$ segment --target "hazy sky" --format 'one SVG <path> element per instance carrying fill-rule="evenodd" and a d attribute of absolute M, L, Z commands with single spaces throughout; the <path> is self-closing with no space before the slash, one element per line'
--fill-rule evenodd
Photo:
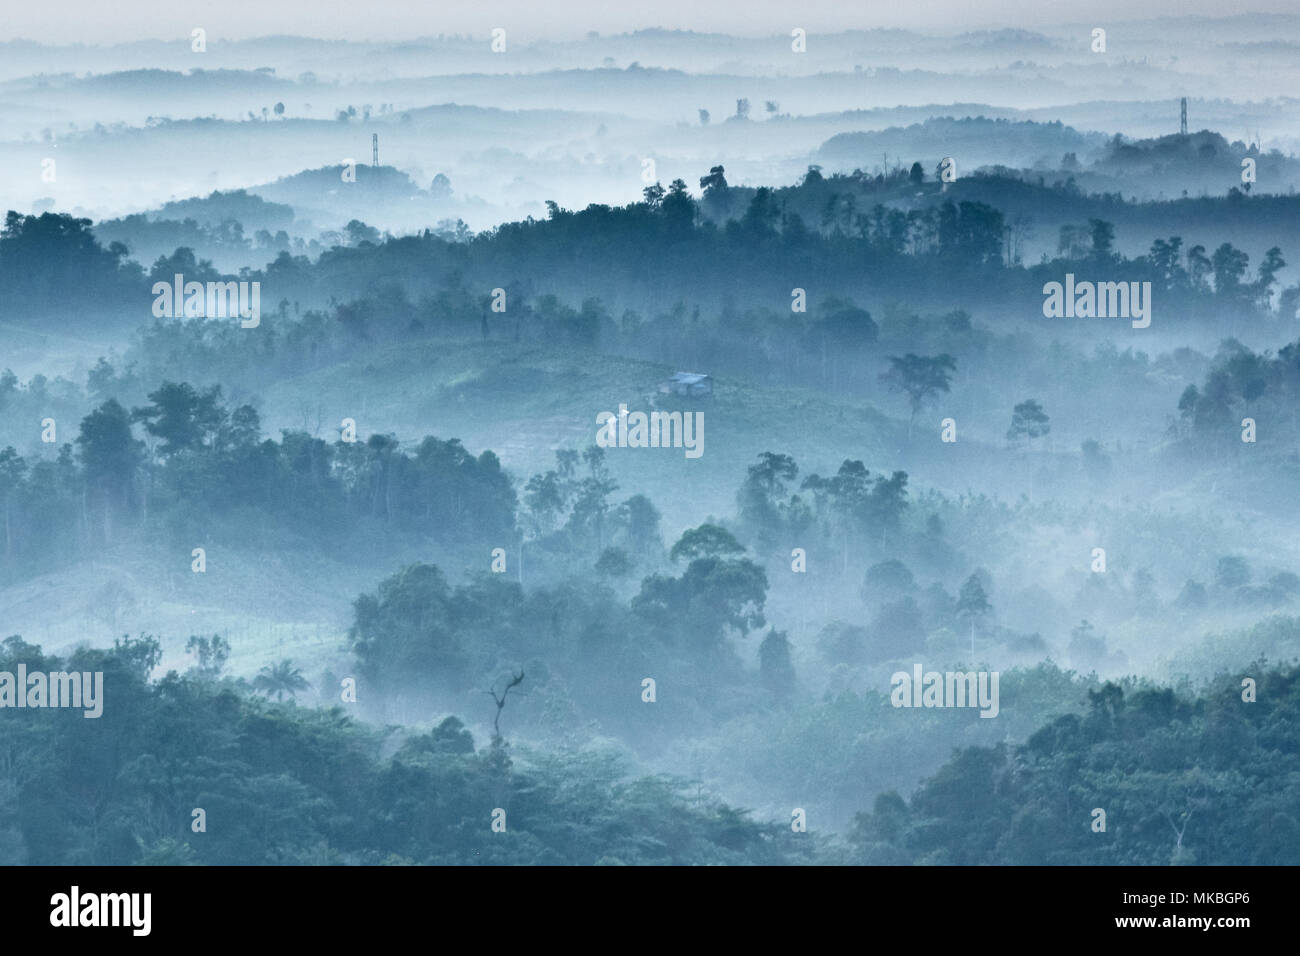
<path fill-rule="evenodd" d="M 505 27 L 517 43 L 540 37 L 573 37 L 592 31 L 608 33 L 655 26 L 746 35 L 785 32 L 797 25 L 811 31 L 882 27 L 904 27 L 945 32 L 984 27 L 1029 28 L 1195 14 L 1218 17 L 1247 12 L 1295 12 L 1296 0 L 1116 0 L 908 0 L 902 3 L 854 0 L 724 0 L 707 4 L 696 0 L 647 0 L 623 4 L 610 0 L 357 0 L 220 0 L 206 3 L 193 0 L 49 0 L 39 3 L 4 0 L 0 10 L 0 39 L 22 37 L 54 43 L 112 43 L 147 38 L 187 37 L 194 26 L 205 27 L 210 38 L 240 38 L 278 33 L 335 38 L 375 39 L 463 32 L 486 36 L 492 27 Z"/>

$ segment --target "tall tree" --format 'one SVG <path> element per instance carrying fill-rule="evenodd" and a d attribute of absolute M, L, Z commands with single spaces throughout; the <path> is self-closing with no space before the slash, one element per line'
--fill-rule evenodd
<path fill-rule="evenodd" d="M 162 440 L 160 450 L 165 456 L 210 444 L 226 421 L 226 413 L 221 405 L 221 388 L 217 384 L 200 393 L 187 383 L 165 381 L 154 391 L 147 395 L 150 405 L 133 409 L 132 421 L 143 422 L 146 433 Z"/>
<path fill-rule="evenodd" d="M 974 663 L 975 647 L 975 630 L 976 622 L 982 619 L 993 610 L 977 574 L 971 574 L 963 584 L 960 590 L 955 612 L 959 618 L 969 620 L 970 626 L 972 664 Z"/>
<path fill-rule="evenodd" d="M 951 356 L 944 353 L 930 358 L 909 353 L 901 357 L 889 356 L 890 368 L 879 376 L 891 391 L 903 393 L 908 397 L 910 413 L 908 427 L 908 440 L 910 441 L 915 417 L 923 405 L 930 397 L 950 390 L 952 376 L 956 369 L 956 360 Z"/>
<path fill-rule="evenodd" d="M 0 450 L 0 507 L 3 511 L 6 566 L 11 562 L 13 542 L 12 525 L 13 502 L 23 481 L 27 469 L 26 461 L 10 446 Z"/>
<path fill-rule="evenodd" d="M 110 399 L 83 419 L 77 439 L 78 454 L 84 469 L 88 493 L 100 510 L 105 542 L 113 540 L 113 517 L 116 512 L 131 510 L 138 472 L 143 460 L 143 443 L 132 435 L 130 414 L 114 399 Z"/>

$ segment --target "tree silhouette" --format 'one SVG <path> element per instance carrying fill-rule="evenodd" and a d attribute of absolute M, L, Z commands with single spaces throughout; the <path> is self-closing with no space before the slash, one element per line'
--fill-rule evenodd
<path fill-rule="evenodd" d="M 129 510 L 136 481 L 136 473 L 143 461 L 143 443 L 133 437 L 129 413 L 115 400 L 111 399 L 83 419 L 76 442 L 79 456 L 84 468 L 87 488 L 92 498 L 97 499 L 101 507 L 105 541 L 112 541 L 112 517 L 115 512 Z"/>
<path fill-rule="evenodd" d="M 507 683 L 500 696 L 496 693 L 494 688 L 489 688 L 488 692 L 492 697 L 496 706 L 493 724 L 493 746 L 499 745 L 502 740 L 499 729 L 499 720 L 507 699 L 510 690 L 522 683 L 525 675 L 522 669 Z"/>
<path fill-rule="evenodd" d="M 1050 420 L 1038 400 L 1028 399 L 1014 406 L 1011 425 L 1007 433 L 1008 440 L 1014 443 L 1024 440 L 1031 441 L 1050 433 Z"/>
<path fill-rule="evenodd" d="M 889 356 L 891 367 L 879 377 L 892 391 L 904 393 L 908 398 L 910 410 L 908 428 L 908 440 L 910 441 L 915 417 L 926 400 L 933 395 L 950 390 L 951 378 L 956 369 L 956 361 L 951 355 L 943 354 L 932 357 L 924 357 L 909 353 L 901 357 Z"/>
<path fill-rule="evenodd" d="M 745 549 L 727 530 L 715 524 L 705 523 L 696 528 L 688 529 L 674 545 L 670 552 L 669 559 L 675 562 L 683 558 L 690 560 L 705 557 L 722 557 L 744 553 Z"/>
<path fill-rule="evenodd" d="M 706 196 L 718 192 L 726 192 L 728 184 L 725 178 L 725 167 L 721 165 L 711 167 L 708 175 L 700 178 L 700 188 L 705 190 Z"/>
<path fill-rule="evenodd" d="M 286 694 L 292 699 L 298 692 L 310 688 L 310 684 L 304 679 L 299 668 L 295 668 L 291 660 L 285 659 L 277 663 L 263 666 L 253 681 L 254 691 L 265 693 L 268 697 L 273 696 L 278 703 Z"/>
<path fill-rule="evenodd" d="M 1050 432 L 1050 420 L 1038 400 L 1028 399 L 1014 406 L 1011 424 L 1007 433 L 1007 440 L 1014 445 L 1024 441 L 1027 445 Z M 1033 473 L 1031 468 L 1030 475 L 1030 496 L 1032 499 L 1033 481 Z"/>
<path fill-rule="evenodd" d="M 970 623 L 972 664 L 975 656 L 975 623 L 993 610 L 977 575 L 971 574 L 961 587 L 955 611 L 959 619 L 967 619 Z"/>

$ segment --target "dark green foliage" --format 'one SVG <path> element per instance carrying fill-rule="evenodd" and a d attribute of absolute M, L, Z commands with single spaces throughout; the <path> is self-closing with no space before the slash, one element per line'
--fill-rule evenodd
<path fill-rule="evenodd" d="M 1178 423 L 1174 433 L 1196 439 L 1198 443 L 1215 442 L 1219 448 L 1240 450 L 1243 418 L 1249 417 L 1262 422 L 1272 420 L 1286 423 L 1289 430 L 1295 423 L 1294 409 L 1300 394 L 1300 340 L 1284 346 L 1274 354 L 1253 352 L 1232 338 L 1221 343 L 1215 362 L 1202 385 L 1190 384 L 1185 387 L 1177 403 Z M 1261 437 L 1260 451 L 1268 453 L 1270 445 Z"/>
<path fill-rule="evenodd" d="M 892 793 L 879 796 L 871 813 L 859 815 L 852 837 L 860 862 L 886 864 L 924 863 L 966 865 L 1295 865 L 1300 862 L 1300 825 L 1297 821 L 1295 781 L 1300 778 L 1300 671 L 1259 669 L 1251 672 L 1258 682 L 1256 703 L 1244 703 L 1241 677 L 1224 677 L 1193 699 L 1166 689 L 1144 689 L 1128 693 L 1112 683 L 1090 693 L 1087 712 L 1059 717 L 1018 746 L 971 747 L 961 751 L 920 786 L 908 804 Z M 1106 810 L 1106 832 L 1093 832 L 1093 809 Z"/>
<path fill-rule="evenodd" d="M 58 313 L 62 322 L 77 314 L 103 316 L 106 302 L 123 314 L 140 313 L 130 305 L 144 301 L 147 290 L 141 265 L 127 259 L 128 248 L 118 241 L 102 248 L 91 230 L 91 220 L 60 214 L 23 215 L 10 209 L 0 232 L 0 287 L 6 291 L 0 299 L 0 317 L 29 319 L 32 314 Z"/>
<path fill-rule="evenodd" d="M 362 674 L 379 687 L 399 689 L 408 682 L 436 681 L 450 687 L 459 686 L 467 661 L 464 640 L 456 622 L 472 618 L 478 605 L 469 589 L 451 589 L 439 568 L 428 565 L 412 565 L 382 583 L 376 595 L 363 595 L 354 602 L 355 621 L 348 638 L 362 665 Z M 509 593 L 513 606 L 519 606 L 518 585 L 489 577 L 482 586 Z M 473 622 L 479 626 L 491 628 L 492 619 Z M 493 600 L 486 608 L 504 609 L 501 603 Z"/>
<path fill-rule="evenodd" d="M 380 528 L 453 546 L 472 539 L 515 540 L 517 498 L 512 483 L 491 450 L 474 457 L 455 439 L 424 438 L 413 450 L 403 451 L 393 435 L 373 435 L 364 441 L 330 443 L 302 432 L 285 431 L 279 442 L 262 438 L 259 417 L 252 405 L 224 406 L 219 386 L 200 391 L 185 383 L 165 382 L 149 395 L 150 403 L 129 414 L 114 397 L 83 418 L 75 443 L 62 446 L 57 461 L 27 461 L 11 447 L 0 449 L 0 518 L 3 522 L 3 559 L 0 575 L 11 578 L 101 544 L 115 544 L 127 531 L 149 536 L 146 518 L 179 534 L 186 527 L 220 528 L 224 519 L 234 535 L 247 525 L 250 513 L 259 527 L 310 535 L 318 546 L 347 547 L 358 530 Z M 594 535 L 600 531 L 609 487 L 598 476 L 581 483 L 578 499 Z M 638 503 L 629 518 L 643 548 L 658 519 Z M 133 420 L 154 440 L 151 453 L 133 431 Z"/>
<path fill-rule="evenodd" d="M 508 754 L 505 745 L 479 750 L 459 720 L 449 716 L 428 732 L 408 731 L 395 740 L 346 716 L 341 709 L 313 710 L 251 698 L 234 683 L 172 673 L 153 683 L 146 676 L 158 660 L 158 644 L 150 638 L 120 641 L 108 651 L 76 651 L 66 662 L 14 637 L 0 644 L 0 668 L 12 669 L 20 659 L 31 667 L 103 670 L 107 690 L 103 716 L 92 721 L 71 710 L 3 712 L 4 775 L 0 777 L 0 863 L 48 865 L 485 864 L 777 864 L 810 861 L 820 841 L 777 824 L 758 823 L 742 811 L 700 796 L 687 782 L 661 777 L 630 779 L 616 759 L 596 754 Z M 491 832 L 492 812 L 506 809 L 506 833 Z M 191 830 L 195 807 L 206 813 L 206 832 Z"/>
<path fill-rule="evenodd" d="M 720 526 L 707 523 L 696 528 L 687 530 L 669 552 L 670 560 L 675 562 L 684 559 L 691 560 L 704 557 L 727 557 L 744 553 L 745 549 L 730 533 Z"/>
<path fill-rule="evenodd" d="M 632 609 L 650 623 L 653 629 L 668 641 L 687 640 L 698 649 L 710 649 L 719 646 L 729 629 L 743 634 L 766 623 L 762 612 L 768 584 L 764 569 L 748 559 L 707 556 L 692 560 L 680 578 L 654 575 L 643 581 L 641 591 L 632 601 Z"/>

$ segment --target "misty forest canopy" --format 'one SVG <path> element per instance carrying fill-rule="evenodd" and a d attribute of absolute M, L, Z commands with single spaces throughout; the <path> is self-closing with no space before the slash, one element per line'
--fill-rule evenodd
<path fill-rule="evenodd" d="M 183 555 L 198 528 L 217 547 L 255 525 L 290 549 L 306 545 L 362 560 L 369 539 L 388 554 L 404 540 L 433 540 L 452 565 L 470 564 L 482 541 L 504 541 L 528 554 L 529 576 L 480 573 L 456 584 L 433 563 L 412 562 L 356 598 L 347 642 L 361 691 L 393 719 L 425 713 L 434 699 L 471 701 L 512 661 L 525 661 L 531 692 L 506 708 L 506 728 L 545 713 L 568 713 L 556 732 L 593 720 L 632 743 L 715 724 L 774 734 L 766 759 L 776 768 L 826 733 L 857 741 L 844 766 L 866 773 L 907 726 L 883 689 L 818 700 L 805 694 L 787 634 L 768 620 L 773 575 L 782 571 L 781 543 L 794 538 L 825 541 L 844 561 L 831 563 L 831 588 L 858 590 L 871 614 L 865 626 L 828 625 L 818 642 L 827 662 L 870 669 L 936 651 L 935 634 L 979 634 L 979 644 L 1041 654 L 1042 639 L 999 623 L 987 572 L 970 569 L 942 518 L 959 522 L 955 503 L 909 493 L 906 472 L 876 473 L 849 459 L 828 476 L 805 472 L 791 455 L 767 451 L 748 467 L 731 520 L 692 527 L 666 548 L 656 505 L 642 494 L 620 499 L 602 448 L 557 452 L 554 467 L 515 483 L 489 450 L 473 457 L 456 441 L 427 437 L 408 450 L 388 435 L 329 443 L 299 431 L 265 439 L 254 407 L 225 403 L 220 388 L 165 381 L 131 409 L 110 398 L 89 413 L 55 459 L 29 462 L 9 447 L 0 454 L 7 575 L 22 578 L 40 566 L 136 538 Z M 402 798 L 403 790 L 362 792 L 322 771 L 330 747 L 374 763 L 373 781 L 408 776 L 415 761 L 437 802 L 418 812 L 463 814 L 465 803 L 518 786 L 524 808 L 549 774 L 577 774 L 614 815 L 622 800 L 655 799 L 662 813 L 685 812 L 701 832 L 667 848 L 632 850 L 597 833 L 590 844 L 555 848 L 542 810 L 514 814 L 514 825 L 540 860 L 650 862 L 845 860 L 867 862 L 1049 862 L 1063 852 L 1060 817 L 1034 808 L 1055 766 L 1036 763 L 1048 722 L 1053 761 L 1105 746 L 1105 734 L 1068 732 L 1081 718 L 1156 751 L 1176 738 L 1225 740 L 1218 773 L 1152 755 L 1150 787 L 1113 768 L 1114 805 L 1140 816 L 1145 836 L 1123 847 L 1126 862 L 1157 863 L 1194 851 L 1200 861 L 1240 861 L 1239 844 L 1217 838 L 1174 851 L 1158 821 L 1223 806 L 1233 780 L 1251 776 L 1249 819 L 1273 813 L 1267 801 L 1288 772 L 1272 753 L 1294 677 L 1257 668 L 1274 704 L 1242 713 L 1219 697 L 1194 700 L 1129 683 L 1133 704 L 1120 721 L 1125 690 L 1049 666 L 1019 668 L 1005 676 L 1004 701 L 1028 742 L 1013 755 L 973 714 L 949 711 L 926 716 L 945 728 L 887 774 L 886 789 L 908 787 L 947 757 L 953 733 L 971 744 L 907 803 L 887 794 L 860 820 L 846 842 L 791 845 L 788 827 L 755 823 L 722 803 L 701 807 L 670 781 L 628 782 L 614 764 L 568 766 L 556 756 L 516 772 L 501 740 L 479 751 L 454 717 L 383 759 L 374 733 L 342 716 L 249 698 L 250 691 L 279 699 L 316 693 L 285 661 L 252 683 L 222 676 L 221 638 L 192 637 L 200 662 L 191 674 L 149 680 L 159 649 L 148 637 L 120 642 L 113 651 L 77 651 L 98 667 L 126 667 L 137 703 L 124 703 L 94 733 L 129 734 L 112 749 L 87 740 L 58 714 L 28 732 L 71 735 L 66 745 L 155 768 L 146 776 L 97 761 L 75 772 L 123 775 L 122 806 L 174 789 L 173 774 L 205 789 L 211 807 L 261 807 L 240 816 L 278 836 L 258 850 L 236 838 L 211 852 L 193 843 L 183 828 L 145 833 L 127 809 L 108 811 L 112 826 L 44 843 L 44 827 L 64 827 L 76 808 L 43 792 L 58 775 L 35 775 L 21 792 L 23 811 L 8 837 L 12 853 L 37 861 L 452 861 L 474 848 L 472 822 L 432 843 L 414 842 L 404 828 L 349 828 L 347 814 Z M 210 733 L 234 735 L 257 751 L 225 757 L 257 771 L 239 776 L 157 750 L 147 730 L 154 710 L 187 713 Z M 981 813 L 1010 835 L 987 845 L 941 837 L 969 819 L 968 789 L 978 769 Z M 673 690 L 647 727 L 640 702 L 617 676 L 648 673 Z M 1111 651 L 1085 620 L 1064 652 L 1081 665 L 1097 665 Z M 900 359 L 896 375 L 923 390 L 950 383 L 951 359 L 921 370 Z M 850 772 L 825 797 L 843 819 L 862 809 L 860 777 Z M 1247 594 L 1252 570 L 1227 558 L 1218 563 L 1216 595 Z M 52 670 L 60 664 L 14 636 L 5 645 L 13 659 Z M 303 733 L 327 752 L 282 757 Z M 1029 760 L 1022 783 L 1008 784 L 1003 767 Z M 737 647 L 757 644 L 758 670 L 744 666 Z M 1154 613 L 1134 584 L 1131 614 Z M 573 567 L 587 567 L 601 586 L 574 582 Z M 1108 861 L 1104 845 L 1080 844 L 1077 852 Z M 1300 587 L 1279 582 L 1275 599 L 1285 603 Z M 325 702 L 339 675 L 326 673 L 318 693 Z M 1042 407 L 1016 413 L 1042 424 Z M 951 774 L 967 782 L 944 797 Z"/>
<path fill-rule="evenodd" d="M 112 314 L 133 325 L 148 317 L 148 288 L 181 272 L 197 281 L 241 279 L 261 281 L 263 302 L 316 309 L 363 294 L 401 297 L 420 328 L 476 323 L 482 298 L 498 285 L 525 302 L 569 288 L 610 303 L 681 300 L 716 310 L 747 288 L 746 300 L 787 311 L 792 287 L 811 289 L 819 296 L 866 294 L 915 300 L 918 286 L 957 303 L 973 297 L 1030 314 L 1044 283 L 1087 268 L 1113 281 L 1151 281 L 1160 295 L 1165 322 L 1210 317 L 1225 306 L 1248 313 L 1295 314 L 1300 288 L 1278 289 L 1277 273 L 1286 265 L 1280 249 L 1269 247 L 1252 273 L 1250 256 L 1227 241 L 1211 246 L 1153 234 L 1161 223 L 1154 204 L 1115 203 L 1099 206 L 1058 186 L 1033 187 L 1065 204 L 1055 259 L 1032 265 L 1022 262 L 1020 248 L 1033 226 L 987 200 L 1013 205 L 1012 181 L 985 174 L 948 183 L 913 183 L 907 169 L 890 176 L 824 176 L 815 168 L 797 185 L 773 189 L 729 186 L 722 165 L 700 179 L 699 199 L 682 182 L 646 187 L 643 201 L 620 207 L 593 205 L 575 213 L 550 202 L 547 220 L 508 223 L 470 238 L 432 232 L 387 238 L 355 221 L 313 260 L 284 248 L 263 267 L 224 275 L 184 245 L 146 265 L 130 260 L 128 231 L 102 248 L 90 221 L 52 213 L 26 216 L 10 211 L 0 238 L 0 277 L 15 293 L 3 305 L 14 315 L 79 326 L 76 315 L 94 302 L 97 317 Z M 1234 193 L 1224 198 L 1180 201 L 1190 209 L 1210 203 L 1227 228 L 1294 221 L 1296 197 Z M 1123 219 L 1127 242 L 1146 230 L 1151 247 L 1144 256 L 1125 256 L 1116 250 L 1114 219 Z M 206 228 L 238 226 L 236 218 L 211 224 L 189 218 L 184 221 Z M 282 217 L 258 214 L 269 225 L 282 232 Z M 459 287 L 468 301 L 448 302 L 445 295 Z M 231 215 L 248 211 L 249 198 L 231 205 Z M 1135 208 L 1152 210 L 1147 220 L 1133 221 Z"/>
<path fill-rule="evenodd" d="M 931 161 L 899 160 L 875 173 L 809 171 L 787 186 L 737 186 L 720 162 L 692 181 L 647 184 L 638 202 L 563 208 L 473 234 L 458 220 L 397 235 L 358 219 L 306 238 L 293 205 L 234 190 L 103 223 L 59 213 L 7 214 L 0 236 L 0 319 L 39 343 L 0 361 L 0 585 L 24 614 L 62 577 L 97 575 L 77 598 L 100 629 L 72 640 L 0 631 L 0 668 L 104 670 L 112 691 L 100 720 L 50 710 L 5 726 L 0 748 L 0 861 L 13 863 L 1282 864 L 1300 861 L 1296 811 L 1300 581 L 1284 543 L 1295 510 L 1300 288 L 1286 279 L 1298 198 L 1245 191 L 1141 202 L 1079 186 L 1133 171 L 1235 169 L 1237 145 L 1206 133 L 1102 145 L 1088 168 L 1069 152 L 1056 173 L 993 168 L 945 183 Z M 710 445 L 694 474 L 593 443 L 598 408 L 641 396 L 650 407 L 708 415 Z M 1043 287 L 1067 276 L 1153 288 L 1152 340 L 1127 338 L 1129 323 L 1072 325 L 1043 318 Z M 1001 671 L 998 720 L 963 708 L 895 707 L 889 679 L 918 665 Z M 260 283 L 261 323 L 152 317 L 153 286 L 185 281 Z M 288 617 L 330 590 L 325 638 L 282 651 Z M 245 616 L 246 633 L 199 618 L 142 629 L 118 624 L 184 605 Z M 92 336 L 95 358 L 33 371 L 30 349 L 57 351 Z M 709 396 L 675 395 L 661 383 L 690 368 L 717 382 Z M 411 185 L 379 166 L 356 183 L 401 192 Z M 325 166 L 284 187 L 333 186 L 338 169 Z M 195 805 L 220 823 L 208 838 L 189 829 Z M 951 121 L 929 127 L 983 136 L 988 124 Z M 792 808 L 809 812 L 811 833 L 791 830 Z M 488 829 L 493 808 L 508 809 L 505 834 Z M 827 154 L 862 146 L 851 136 L 827 143 Z M 1260 423 L 1260 442 L 1244 440 L 1244 419 Z M 1088 828 L 1101 805 L 1113 828 Z M 343 679 L 358 695 L 339 707 Z"/>
<path fill-rule="evenodd" d="M 854 863 L 887 864 L 1288 864 L 1300 839 L 1287 781 L 1298 772 L 1300 677 L 1294 670 L 1261 673 L 1261 705 L 1243 710 L 1234 704 L 1238 687 L 1221 683 L 1190 699 L 1158 688 L 1127 692 L 1113 683 L 1089 692 L 1086 709 L 1049 722 L 1024 743 L 957 750 L 907 801 L 892 791 L 879 795 L 842 841 L 794 832 L 784 823 L 762 823 L 669 777 L 632 778 L 615 754 L 527 753 L 523 767 L 499 742 L 483 747 L 455 716 L 398 739 L 333 710 L 273 703 L 211 668 L 149 679 L 160 652 L 153 638 L 122 639 L 106 650 L 81 650 L 65 661 L 13 636 L 0 643 L 0 668 L 100 670 L 115 689 L 114 709 L 95 722 L 66 711 L 43 710 L 7 730 L 6 739 L 21 784 L 0 791 L 0 855 L 10 864 L 565 864 Z M 1063 822 L 1099 802 L 1125 823 L 1125 839 Z M 220 840 L 189 831 L 190 807 L 197 801 L 220 828 Z M 482 821 L 499 805 L 510 808 L 507 833 L 493 834 Z M 91 820 L 85 794 L 96 795 Z"/>

